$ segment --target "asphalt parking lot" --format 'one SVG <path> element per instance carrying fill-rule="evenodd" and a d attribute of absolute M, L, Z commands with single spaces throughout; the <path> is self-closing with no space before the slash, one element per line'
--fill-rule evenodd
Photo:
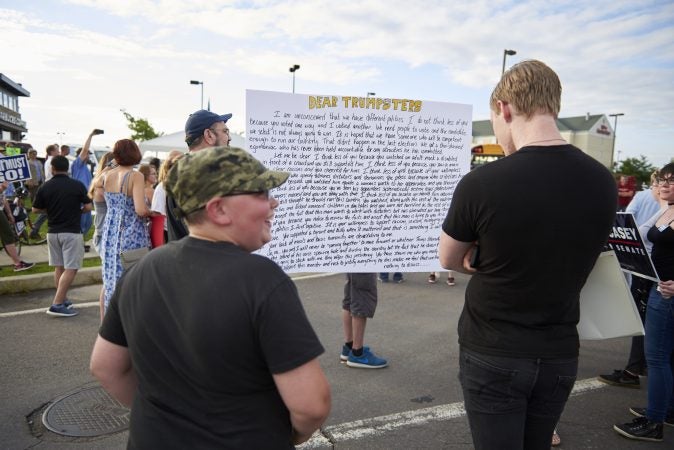
<path fill-rule="evenodd" d="M 340 363 L 338 357 L 342 342 L 340 306 L 344 277 L 340 274 L 316 277 L 303 275 L 296 282 L 306 310 L 326 350 L 320 361 L 332 386 L 333 405 L 331 415 L 320 432 L 304 448 L 366 449 L 470 449 L 472 445 L 458 380 L 458 351 L 456 325 L 462 305 L 467 276 L 457 274 L 457 286 L 450 287 L 441 282 L 429 286 L 424 273 L 410 273 L 403 284 L 379 284 L 379 305 L 375 318 L 367 323 L 366 343 L 389 361 L 390 367 L 379 370 L 351 369 Z M 0 447 L 10 449 L 40 448 L 45 449 L 100 449 L 125 448 L 126 432 L 121 432 L 88 438 L 71 438 L 58 435 L 35 423 L 30 427 L 28 421 L 60 395 L 94 383 L 88 372 L 88 358 L 97 332 L 98 312 L 95 301 L 101 286 L 75 287 L 71 295 L 81 315 L 66 319 L 47 316 L 44 312 L 54 292 L 49 290 L 3 297 L 0 302 L 0 344 L 4 350 L 0 365 Z M 569 402 L 559 425 L 563 449 L 621 449 L 668 448 L 674 440 L 672 429 L 666 429 L 665 443 L 634 442 L 617 435 L 611 428 L 614 423 L 632 420 L 627 408 L 646 404 L 646 389 L 629 389 L 612 387 L 596 382 L 595 376 L 623 366 L 629 349 L 629 338 L 583 342 L 576 391 Z"/>

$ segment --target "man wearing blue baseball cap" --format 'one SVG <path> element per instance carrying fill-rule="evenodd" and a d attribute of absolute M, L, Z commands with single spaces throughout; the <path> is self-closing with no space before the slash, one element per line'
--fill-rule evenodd
<path fill-rule="evenodd" d="M 210 111 L 200 110 L 189 116 L 185 126 L 186 142 L 191 153 L 205 148 L 219 146 L 228 146 L 231 139 L 226 122 L 233 116 L 230 114 L 219 115 Z"/>
<path fill-rule="evenodd" d="M 190 152 L 196 152 L 206 148 L 223 146 L 228 147 L 231 140 L 229 129 L 225 123 L 232 117 L 232 113 L 221 115 L 202 109 L 191 114 L 188 118 L 185 125 L 185 140 Z M 175 200 L 170 195 L 166 195 L 166 216 L 168 236 L 168 240 L 171 241 L 180 239 L 188 234 L 187 228 L 184 222 L 173 213 L 176 206 Z"/>

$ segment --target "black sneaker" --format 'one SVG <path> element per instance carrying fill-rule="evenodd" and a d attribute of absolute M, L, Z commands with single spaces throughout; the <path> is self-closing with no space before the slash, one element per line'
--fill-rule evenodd
<path fill-rule="evenodd" d="M 640 388 L 640 381 L 638 375 L 633 375 L 623 370 L 614 370 L 613 374 L 603 375 L 598 375 L 598 380 L 607 384 L 617 386 L 633 388 Z"/>
<path fill-rule="evenodd" d="M 23 261 L 20 261 L 20 263 L 14 265 L 14 272 L 18 272 L 30 269 L 31 268 L 36 264 Z"/>
<path fill-rule="evenodd" d="M 631 414 L 632 414 L 637 417 L 646 417 L 646 408 L 635 407 L 631 407 L 629 410 Z M 667 416 L 664 421 L 664 424 L 669 426 L 674 427 L 674 412 L 669 412 Z"/>
<path fill-rule="evenodd" d="M 628 438 L 637 440 L 652 441 L 659 442 L 663 440 L 663 424 L 649 421 L 646 417 L 639 417 L 628 423 L 614 425 L 614 430 L 621 435 Z"/>

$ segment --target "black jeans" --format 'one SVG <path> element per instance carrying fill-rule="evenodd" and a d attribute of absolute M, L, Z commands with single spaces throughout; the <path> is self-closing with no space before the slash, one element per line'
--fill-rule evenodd
<path fill-rule="evenodd" d="M 578 358 L 549 359 L 537 359 L 515 358 L 487 355 L 460 348 L 460 372 L 459 377 L 463 390 L 464 400 L 475 450 L 507 449 L 520 450 L 549 449 L 553 431 L 561 415 L 576 379 Z"/>
<path fill-rule="evenodd" d="M 644 336 L 634 336 L 632 340 L 629 358 L 625 369 L 631 373 L 637 375 L 646 375 L 647 364 L 645 355 L 644 344 Z M 649 280 L 633 275 L 630 288 L 631 293 L 641 317 L 642 323 L 645 323 L 645 316 L 649 293 L 653 282 Z"/>

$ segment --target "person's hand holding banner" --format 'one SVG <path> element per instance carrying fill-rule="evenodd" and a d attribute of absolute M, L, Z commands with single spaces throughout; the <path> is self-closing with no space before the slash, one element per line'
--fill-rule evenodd
<path fill-rule="evenodd" d="M 674 296 L 674 280 L 669 280 L 667 281 L 661 281 L 658 285 L 658 290 L 661 294 L 664 299 L 668 299 Z"/>

